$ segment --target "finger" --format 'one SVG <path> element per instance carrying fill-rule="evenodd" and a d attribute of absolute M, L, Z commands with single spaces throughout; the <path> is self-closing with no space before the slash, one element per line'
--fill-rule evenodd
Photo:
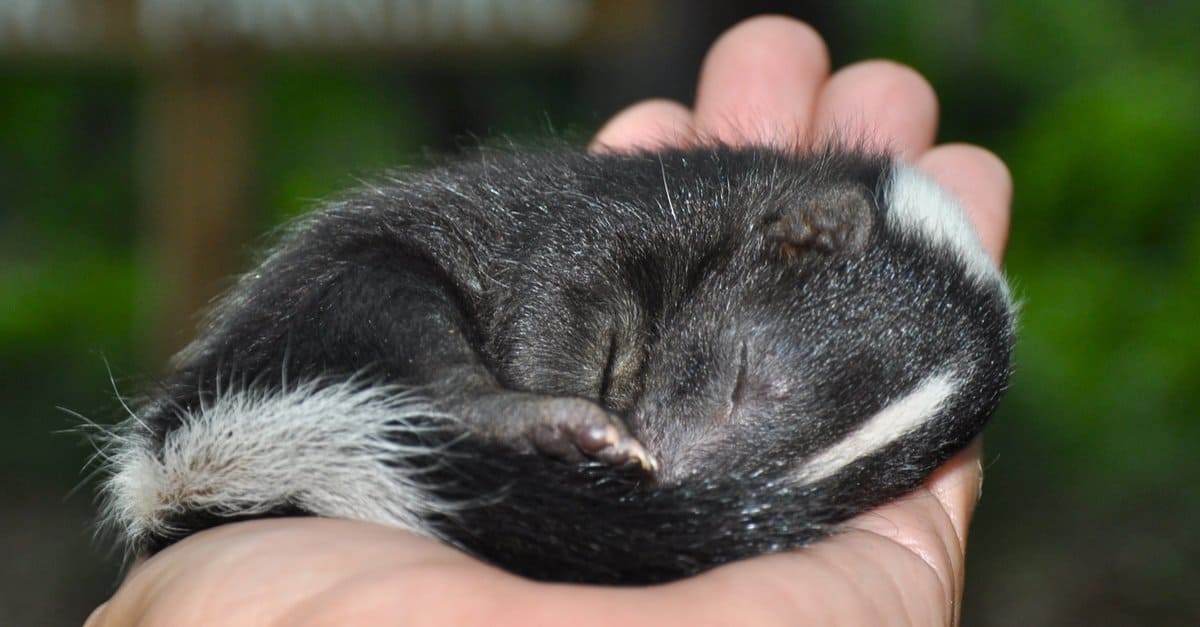
<path fill-rule="evenodd" d="M 808 133 L 818 92 L 829 73 L 829 54 L 821 37 L 808 25 L 790 18 L 767 16 L 744 21 L 723 34 L 710 49 L 703 64 L 698 86 L 694 117 L 698 134 L 703 138 L 734 144 L 766 143 L 793 147 L 802 146 Z"/>
<path fill-rule="evenodd" d="M 664 99 L 642 101 L 624 109 L 606 123 L 596 135 L 589 147 L 593 152 L 618 152 L 674 146 L 685 146 L 694 142 L 691 112 L 680 103 Z"/>
<path fill-rule="evenodd" d="M 917 166 L 934 178 L 940 185 L 958 198 L 977 229 L 983 246 L 998 265 L 1001 261 L 1008 234 L 1013 186 L 1011 176 L 1005 164 L 991 152 L 976 146 L 961 144 L 947 144 L 931 149 L 917 160 Z"/>
<path fill-rule="evenodd" d="M 982 483 L 982 440 L 977 438 L 972 444 L 948 461 L 926 481 L 925 487 L 938 503 L 939 507 L 946 513 L 957 540 L 956 548 L 961 552 L 965 551 L 970 521 L 980 496 Z"/>
<path fill-rule="evenodd" d="M 940 503 L 940 508 L 954 532 L 953 536 L 941 529 L 937 535 L 950 561 L 951 588 L 949 597 L 957 619 L 961 610 L 961 600 L 964 592 L 966 549 L 970 523 L 980 497 L 983 477 L 981 460 L 982 450 L 982 438 L 977 438 L 973 444 L 950 460 L 925 484 L 928 491 Z"/>
<path fill-rule="evenodd" d="M 106 622 L 105 618 L 107 603 L 105 603 L 94 609 L 89 615 L 83 627 L 103 627 Z"/>
<path fill-rule="evenodd" d="M 818 142 L 846 143 L 874 150 L 882 150 L 911 160 L 932 146 L 937 130 L 938 105 L 935 91 L 922 76 L 910 68 L 890 61 L 867 61 L 848 66 L 832 76 L 818 95 L 814 116 L 814 134 Z"/>

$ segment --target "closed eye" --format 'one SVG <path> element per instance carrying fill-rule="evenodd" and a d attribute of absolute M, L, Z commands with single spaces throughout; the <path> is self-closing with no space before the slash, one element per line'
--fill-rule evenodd
<path fill-rule="evenodd" d="M 730 398 L 731 413 L 743 400 L 747 385 L 746 381 L 747 377 L 748 351 L 744 341 L 740 348 L 738 372 L 736 378 Z"/>
<path fill-rule="evenodd" d="M 617 357 L 618 344 L 616 330 L 610 330 L 608 334 L 608 346 L 606 362 L 602 371 L 597 398 L 602 402 L 607 400 L 612 390 L 613 380 Z"/>

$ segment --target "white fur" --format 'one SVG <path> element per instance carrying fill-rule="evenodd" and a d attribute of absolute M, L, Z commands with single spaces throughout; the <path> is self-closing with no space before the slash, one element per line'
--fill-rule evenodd
<path fill-rule="evenodd" d="M 945 372 L 927 377 L 909 394 L 894 401 L 866 421 L 845 438 L 806 461 L 800 476 L 801 482 L 805 483 L 818 481 L 832 476 L 848 465 L 881 450 L 934 418 L 945 400 L 955 393 L 959 383 L 952 373 Z"/>
<path fill-rule="evenodd" d="M 225 516 L 256 515 L 289 503 L 319 516 L 348 518 L 381 523 L 432 536 L 420 521 L 426 515 L 454 510 L 454 504 L 436 501 L 422 486 L 420 469 L 407 464 L 415 454 L 432 452 L 396 443 L 388 435 L 437 428 L 413 421 L 419 417 L 438 416 L 421 400 L 393 389 L 340 382 L 323 388 L 311 383 L 276 394 L 245 389 L 221 394 L 215 402 L 198 412 L 181 414 L 182 424 L 169 433 L 160 453 L 151 446 L 151 434 L 134 417 L 112 441 L 106 455 L 112 473 L 107 483 L 106 517 L 135 541 L 166 530 L 170 515 L 187 510 L 205 510 Z"/>
<path fill-rule="evenodd" d="M 1007 297 L 1007 286 L 995 264 L 983 248 L 978 236 L 957 201 L 930 179 L 912 166 L 895 163 L 887 190 L 888 222 L 905 233 L 921 237 L 933 245 L 950 249 L 961 262 L 970 276 L 982 282 L 998 283 Z"/>

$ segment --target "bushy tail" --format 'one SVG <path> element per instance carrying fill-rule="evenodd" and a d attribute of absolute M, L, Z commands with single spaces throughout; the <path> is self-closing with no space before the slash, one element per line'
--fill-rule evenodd
<path fill-rule="evenodd" d="M 457 459 L 439 472 L 439 500 L 453 501 L 482 494 L 492 495 L 491 499 L 476 499 L 474 506 L 430 518 L 431 529 L 438 536 L 479 557 L 527 577 L 543 580 L 619 584 L 657 583 L 685 577 L 737 559 L 803 546 L 833 531 L 839 523 L 882 502 L 900 496 L 923 479 L 925 464 L 898 465 L 889 485 L 877 486 L 871 477 L 882 459 L 870 460 L 813 483 L 800 484 L 785 466 L 753 463 L 707 476 L 693 475 L 669 486 L 647 482 L 635 471 L 618 472 L 599 464 L 569 465 L 534 456 L 496 456 L 466 440 L 454 448 Z"/>
<path fill-rule="evenodd" d="M 344 382 L 269 392 L 251 389 L 224 393 L 195 411 L 149 406 L 122 428 L 109 445 L 110 476 L 106 485 L 106 516 L 138 553 L 152 552 L 201 529 L 236 520 L 298 514 L 354 519 L 390 525 L 446 542 L 521 575 L 545 580 L 627 584 L 660 582 L 687 576 L 730 561 L 808 544 L 849 517 L 910 490 L 981 427 L 985 414 L 952 401 L 939 409 L 939 415 L 980 415 L 977 424 L 954 422 L 964 432 L 931 444 L 930 436 L 946 428 L 940 419 L 930 420 L 927 433 L 917 432 L 819 475 L 799 473 L 796 461 L 751 454 L 724 468 L 702 468 L 674 482 L 661 484 L 639 473 L 594 463 L 568 464 L 540 456 L 504 453 L 465 436 L 451 418 L 439 414 L 415 395 L 387 387 Z M 157 433 L 155 413 L 174 412 L 172 430 Z"/>

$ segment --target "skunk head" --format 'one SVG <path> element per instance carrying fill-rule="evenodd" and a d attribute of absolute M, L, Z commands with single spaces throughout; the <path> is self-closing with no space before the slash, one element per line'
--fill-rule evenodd
<path fill-rule="evenodd" d="M 606 246 L 589 249 L 587 233 L 574 240 L 580 247 L 567 268 L 525 273 L 538 279 L 521 291 L 524 302 L 511 309 L 501 336 L 511 342 L 495 352 L 508 386 L 593 399 L 623 417 L 663 465 L 660 480 L 669 481 L 694 473 L 787 464 L 799 477 L 818 478 L 873 454 L 956 413 L 963 424 L 980 426 L 1005 385 L 1011 328 L 1007 289 L 954 200 L 912 169 L 884 159 L 844 153 L 807 157 L 762 159 L 755 151 L 718 152 L 706 153 L 717 165 L 688 153 L 659 155 L 655 172 L 673 185 L 668 192 L 655 180 L 641 180 L 642 196 L 631 199 L 597 196 L 614 219 L 606 225 Z M 631 231 L 619 219 L 632 203 L 639 215 L 631 224 L 652 229 Z"/>

